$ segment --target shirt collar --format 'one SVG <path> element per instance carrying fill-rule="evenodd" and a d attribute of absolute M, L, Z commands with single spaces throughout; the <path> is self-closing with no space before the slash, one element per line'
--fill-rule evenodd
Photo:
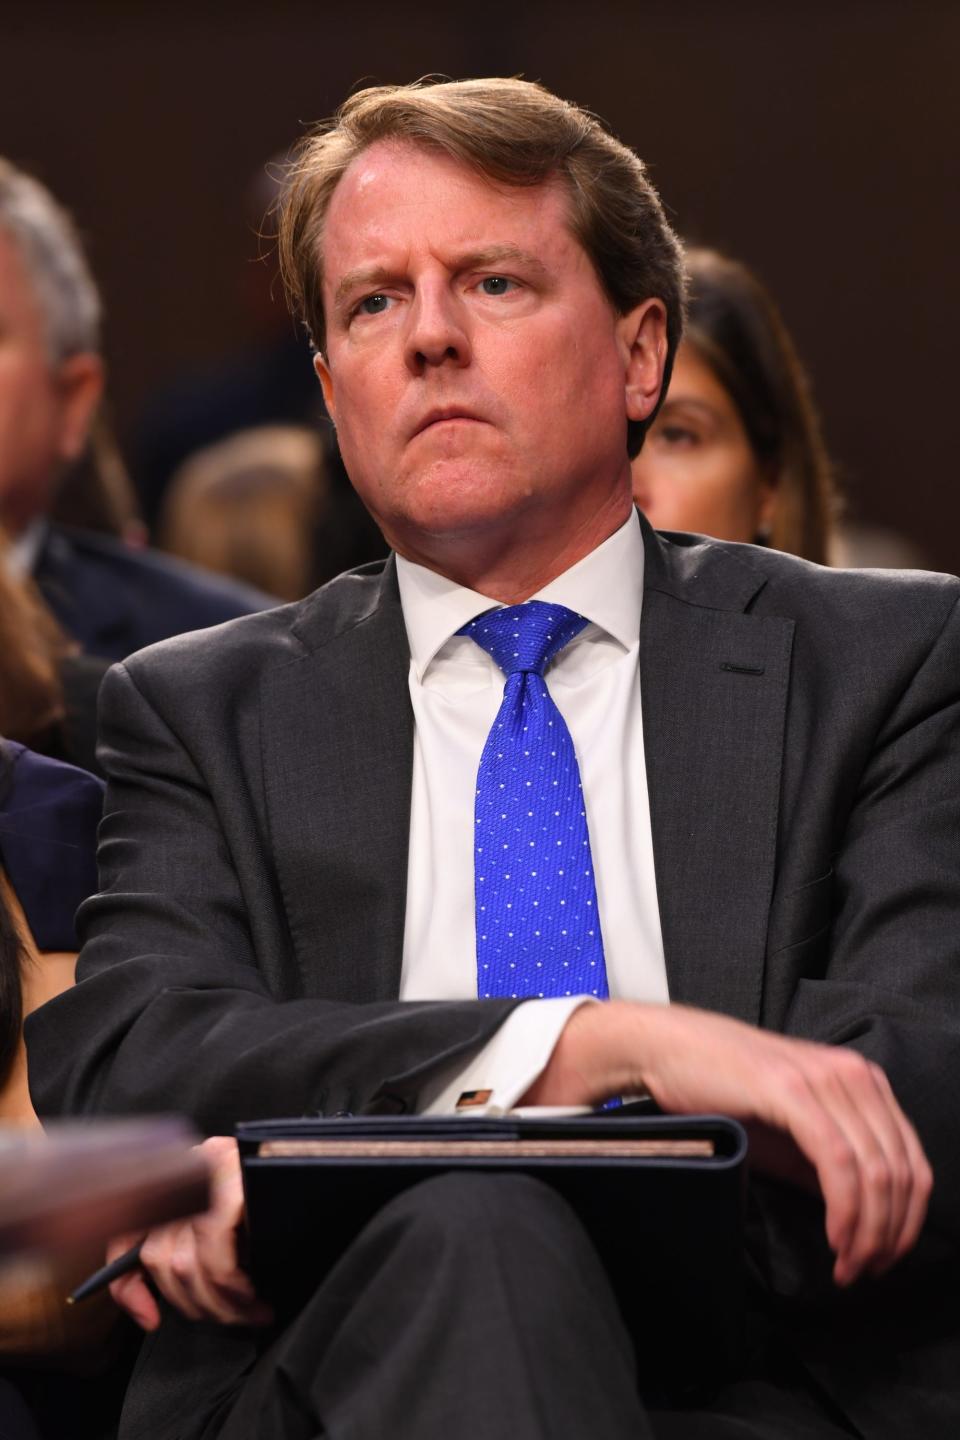
<path fill-rule="evenodd" d="M 643 539 L 636 510 L 632 510 L 624 524 L 594 550 L 530 598 L 566 605 L 601 628 L 627 649 L 637 643 L 642 606 L 644 569 Z M 500 608 L 500 603 L 398 555 L 397 570 L 401 601 L 413 664 L 419 681 L 443 645 L 467 622 L 490 608 Z"/>

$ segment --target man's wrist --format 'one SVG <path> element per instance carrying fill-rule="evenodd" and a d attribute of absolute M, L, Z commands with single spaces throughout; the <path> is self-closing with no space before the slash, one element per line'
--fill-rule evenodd
<path fill-rule="evenodd" d="M 569 1019 L 544 1070 L 519 1102 L 523 1105 L 568 1105 L 600 1103 L 614 1095 L 639 1093 L 647 1088 L 647 1064 L 659 1018 L 666 1007 L 623 1001 L 608 1001 L 600 1003 L 584 1003 Z"/>

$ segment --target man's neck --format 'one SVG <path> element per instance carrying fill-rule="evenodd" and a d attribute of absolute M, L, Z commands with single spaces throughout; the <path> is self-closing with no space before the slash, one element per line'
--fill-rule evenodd
<path fill-rule="evenodd" d="M 559 534 L 546 525 L 541 535 L 532 535 L 527 527 L 517 527 L 516 532 L 478 537 L 443 536 L 435 545 L 407 545 L 401 540 L 393 540 L 393 548 L 406 559 L 436 572 L 458 584 L 506 605 L 522 603 L 583 559 L 621 527 L 633 508 L 629 495 L 617 494 L 580 524 Z"/>

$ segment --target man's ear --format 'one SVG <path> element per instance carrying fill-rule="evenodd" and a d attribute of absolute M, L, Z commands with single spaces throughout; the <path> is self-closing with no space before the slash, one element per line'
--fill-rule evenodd
<path fill-rule="evenodd" d="M 652 297 L 617 319 L 617 333 L 624 357 L 626 409 L 627 418 L 632 421 L 644 421 L 655 409 L 662 386 L 667 354 L 667 323 L 665 306 L 660 299 Z"/>
<path fill-rule="evenodd" d="M 83 352 L 70 357 L 61 363 L 56 373 L 56 382 L 60 405 L 59 414 L 60 423 L 57 449 L 60 459 L 67 464 L 77 460 L 85 449 L 93 419 L 104 390 L 104 367 L 100 356 L 91 352 Z"/>
<path fill-rule="evenodd" d="M 314 368 L 321 385 L 326 408 L 332 422 L 336 425 L 335 403 L 333 378 L 328 364 L 319 350 L 313 357 Z"/>

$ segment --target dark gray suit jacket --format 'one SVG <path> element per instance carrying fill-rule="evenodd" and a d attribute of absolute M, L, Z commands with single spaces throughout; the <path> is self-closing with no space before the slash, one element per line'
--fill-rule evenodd
<path fill-rule="evenodd" d="M 928 1149 L 938 1177 L 925 1242 L 892 1279 L 833 1295 L 817 1205 L 771 1185 L 753 1186 L 752 1251 L 774 1324 L 783 1323 L 797 1352 L 868 1436 L 897 1435 L 904 1416 L 915 1433 L 947 1435 L 960 1415 L 937 1372 L 955 1354 L 953 1313 L 940 1310 L 945 1263 L 954 1261 L 960 1219 L 955 1097 L 960 1049 L 960 584 L 950 577 L 826 571 L 775 552 L 650 532 L 645 525 L 646 570 L 640 658 L 646 756 L 662 930 L 671 997 L 793 1035 L 854 1045 L 883 1065 Z M 281 1113 L 415 1107 L 425 1079 L 487 1040 L 512 1002 L 399 1004 L 412 756 L 408 650 L 392 561 L 341 577 L 303 602 L 151 648 L 109 673 L 102 694 L 102 759 L 111 778 L 100 853 L 103 892 L 82 910 L 81 983 L 28 1022 L 34 1103 L 42 1114 L 182 1109 L 207 1132 L 228 1131 L 236 1120 Z M 848 1339 L 855 1325 L 871 1333 L 852 1364 Z"/>

